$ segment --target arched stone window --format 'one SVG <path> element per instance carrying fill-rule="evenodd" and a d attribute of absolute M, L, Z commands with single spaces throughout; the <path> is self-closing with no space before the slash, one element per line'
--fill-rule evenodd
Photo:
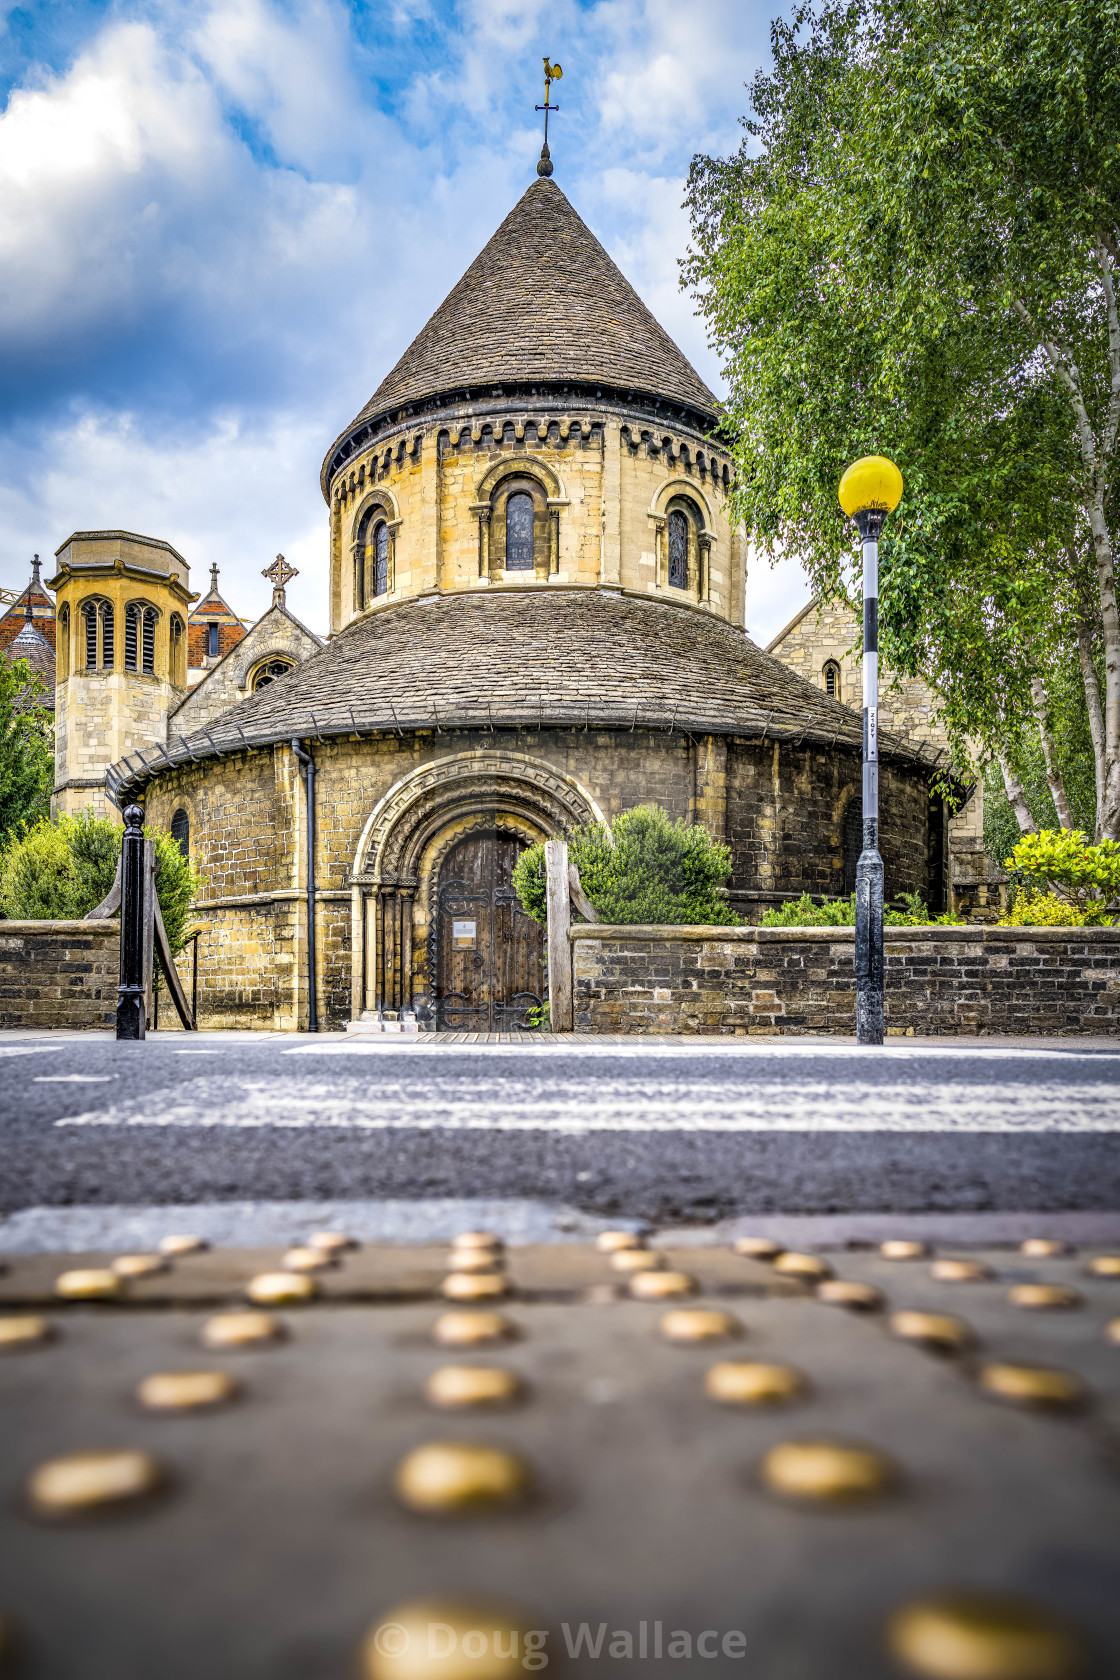
<path fill-rule="evenodd" d="M 153 606 L 140 602 L 132 602 L 127 605 L 125 621 L 125 649 L 124 664 L 126 670 L 153 675 L 155 666 L 155 632 L 158 610 Z"/>
<path fill-rule="evenodd" d="M 389 587 L 389 532 L 387 522 L 383 518 L 374 524 L 372 548 L 373 574 L 373 586 L 372 593 L 374 598 L 386 594 Z"/>
<path fill-rule="evenodd" d="M 104 600 L 89 599 L 82 603 L 81 612 L 83 620 L 85 649 L 85 666 L 86 670 L 112 669 L 114 664 L 114 615 L 112 603 Z"/>
<path fill-rule="evenodd" d="M 281 658 L 265 661 L 256 668 L 250 679 L 250 687 L 252 692 L 256 692 L 273 682 L 293 668 L 293 661 Z"/>
<path fill-rule="evenodd" d="M 534 563 L 534 513 L 532 497 L 523 490 L 509 496 L 506 505 L 506 547 L 505 570 L 532 570 Z"/>
<path fill-rule="evenodd" d="M 358 525 L 353 550 L 355 611 L 363 611 L 370 602 L 392 591 L 393 534 L 385 508 L 375 504 L 365 514 Z"/>
<path fill-rule="evenodd" d="M 177 686 L 185 686 L 185 672 L 182 667 L 185 644 L 185 625 L 180 615 L 172 613 L 169 623 L 170 657 L 170 681 Z"/>
<path fill-rule="evenodd" d="M 171 837 L 178 844 L 182 857 L 189 862 L 189 816 L 187 810 L 181 807 L 174 812 L 171 822 L 170 829 Z"/>
<path fill-rule="evenodd" d="M 670 586 L 686 590 L 688 583 L 689 520 L 680 509 L 674 509 L 668 515 L 668 556 L 667 579 Z"/>
<path fill-rule="evenodd" d="M 823 669 L 824 688 L 828 696 L 839 701 L 842 697 L 841 686 L 841 668 L 838 662 L 834 660 L 827 660 Z"/>
<path fill-rule="evenodd" d="M 546 489 L 534 476 L 518 475 L 501 480 L 492 497 L 489 527 L 489 568 L 491 576 L 500 576 L 504 572 L 536 574 L 547 577 L 551 568 L 551 550 L 554 545 L 550 533 L 551 514 Z"/>

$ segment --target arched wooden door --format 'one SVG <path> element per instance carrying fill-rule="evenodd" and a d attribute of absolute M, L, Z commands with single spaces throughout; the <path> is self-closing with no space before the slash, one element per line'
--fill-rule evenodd
<path fill-rule="evenodd" d="M 512 885 L 512 872 L 523 847 L 517 839 L 497 832 L 474 835 L 456 845 L 443 862 L 437 891 L 435 1008 L 437 1029 L 487 1031 L 529 1026 L 528 1010 L 543 1003 L 547 990 L 544 928 L 523 912 Z"/>

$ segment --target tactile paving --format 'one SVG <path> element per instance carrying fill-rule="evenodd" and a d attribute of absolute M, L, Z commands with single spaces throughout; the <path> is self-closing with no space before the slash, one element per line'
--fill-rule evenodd
<path fill-rule="evenodd" d="M 738 1676 L 756 1680 L 905 1680 L 908 1642 L 895 1634 L 905 1609 L 966 1592 L 1006 1595 L 1074 1630 L 1087 1680 L 1120 1674 L 1120 1346 L 1105 1333 L 1120 1311 L 1120 1280 L 1091 1271 L 1087 1253 L 1033 1259 L 1012 1249 L 967 1252 L 987 1273 L 967 1286 L 935 1279 L 930 1255 L 900 1263 L 870 1250 L 830 1251 L 830 1271 L 883 1292 L 883 1310 L 844 1311 L 815 1295 L 815 1283 L 717 1247 L 666 1248 L 667 1262 L 700 1280 L 686 1305 L 634 1299 L 605 1252 L 574 1246 L 507 1251 L 511 1295 L 500 1307 L 517 1336 L 451 1352 L 432 1335 L 448 1304 L 439 1296 L 450 1250 L 373 1246 L 341 1254 L 312 1305 L 269 1308 L 288 1333 L 274 1342 L 204 1346 L 202 1328 L 217 1310 L 245 1310 L 248 1280 L 278 1267 L 285 1251 L 203 1252 L 172 1259 L 168 1272 L 128 1281 L 120 1300 L 62 1301 L 52 1291 L 59 1272 L 105 1264 L 114 1256 L 14 1257 L 0 1283 L 0 1314 L 39 1313 L 57 1333 L 0 1352 L 0 1623 L 14 1631 L 13 1676 L 54 1680 L 338 1680 L 399 1671 L 371 1658 L 371 1632 L 400 1605 L 451 1604 L 477 1610 L 496 1598 L 511 1606 L 508 1625 L 541 1634 L 510 1674 Z M 27 1499 L 35 1470 L 71 1454 L 140 1453 L 161 1467 L 149 1495 L 46 1520 Z M 420 1512 L 401 1497 L 401 1465 L 435 1442 L 498 1450 L 510 1459 L 466 1458 L 452 1464 L 526 1466 L 516 1500 Z M 981 1371 L 994 1363 L 1055 1368 L 1079 1378 L 1087 1403 L 1062 1412 L 1004 1403 L 981 1388 Z M 426 1397 L 433 1375 L 450 1364 L 508 1370 L 518 1379 L 516 1404 L 441 1407 Z M 139 1403 L 140 1386 L 157 1375 L 216 1371 L 236 1379 L 236 1405 L 154 1410 Z M 805 1377 L 763 1404 L 721 1404 L 706 1373 L 727 1362 L 791 1368 Z M 972 1326 L 975 1341 L 946 1356 L 891 1333 L 896 1311 L 955 1314 Z M 671 1339 L 662 1332 L 667 1312 L 732 1311 L 741 1331 L 730 1345 Z M 863 1461 L 891 1466 L 852 1497 L 798 1497 L 796 1478 L 840 1481 Z M 1022 1282 L 1075 1287 L 1084 1304 L 1070 1311 L 1025 1311 L 1008 1296 Z"/>

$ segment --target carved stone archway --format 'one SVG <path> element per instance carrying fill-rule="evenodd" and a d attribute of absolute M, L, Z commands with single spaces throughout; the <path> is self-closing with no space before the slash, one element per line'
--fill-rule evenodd
<path fill-rule="evenodd" d="M 573 776 L 529 755 L 484 748 L 438 758 L 402 777 L 379 802 L 365 824 L 355 852 L 352 876 L 352 1015 L 393 1013 L 414 1008 L 427 1015 L 433 975 L 428 937 L 433 917 L 432 894 L 444 856 L 455 842 L 481 829 L 499 829 L 532 843 L 586 823 L 607 820 L 594 798 Z"/>

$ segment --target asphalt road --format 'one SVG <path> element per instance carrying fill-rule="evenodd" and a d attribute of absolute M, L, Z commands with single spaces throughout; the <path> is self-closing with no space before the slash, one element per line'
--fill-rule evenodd
<path fill-rule="evenodd" d="M 1120 1209 L 1120 1048 L 1006 1049 L 993 1043 L 961 1049 L 912 1042 L 874 1050 L 806 1044 L 554 1043 L 509 1046 L 297 1038 L 287 1035 L 168 1035 L 122 1046 L 106 1037 L 41 1038 L 6 1033 L 0 1041 L 0 1212 L 40 1206 L 452 1197 L 534 1198 L 595 1213 L 665 1221 L 700 1221 L 745 1214 Z"/>

